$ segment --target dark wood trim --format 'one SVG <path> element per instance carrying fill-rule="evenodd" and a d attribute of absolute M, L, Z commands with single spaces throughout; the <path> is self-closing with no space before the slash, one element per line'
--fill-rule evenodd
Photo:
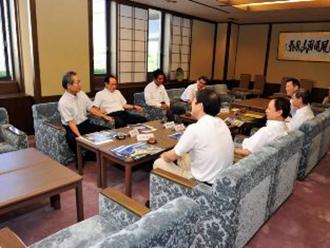
<path fill-rule="evenodd" d="M 269 58 L 270 48 L 271 44 L 272 32 L 272 24 L 269 24 L 269 26 L 267 38 L 267 43 L 266 52 L 264 68 L 264 75 L 266 79 L 267 77 L 268 68 Z"/>
<path fill-rule="evenodd" d="M 230 21 L 227 25 L 226 43 L 225 54 L 224 66 L 223 71 L 223 79 L 226 80 L 227 80 L 228 69 L 229 59 L 230 42 L 231 34 L 231 27 L 232 23 Z"/>
<path fill-rule="evenodd" d="M 20 92 L 19 87 L 19 83 L 13 80 L 7 80 L 5 81 L 0 81 L 0 95 L 13 94 L 18 93 Z"/>
<path fill-rule="evenodd" d="M 112 201 L 116 202 L 124 208 L 136 215 L 141 217 L 151 211 L 151 210 L 140 203 L 136 201 L 122 193 L 110 187 L 104 189 L 101 193 L 104 197 L 108 198 Z"/>
<path fill-rule="evenodd" d="M 32 39 L 33 47 L 34 67 L 34 98 L 38 101 L 40 100 L 41 96 L 41 85 L 40 72 L 39 51 L 38 40 L 37 23 L 36 0 L 30 0 L 30 4 L 31 22 Z"/>
<path fill-rule="evenodd" d="M 211 79 L 214 80 L 215 66 L 216 57 L 217 41 L 218 28 L 218 24 L 215 24 L 214 38 L 213 45 L 213 51 L 212 64 L 212 68 Z"/>
<path fill-rule="evenodd" d="M 159 168 L 155 169 L 151 172 L 151 173 L 160 177 L 162 177 L 173 182 L 183 186 L 189 189 L 192 189 L 198 185 L 197 181 L 194 179 L 188 179 L 177 175 L 164 170 Z"/>
<path fill-rule="evenodd" d="M 21 93 L 25 93 L 25 83 L 24 76 L 23 61 L 22 56 L 23 52 L 22 51 L 21 32 L 21 25 L 19 17 L 20 15 L 19 5 L 18 5 L 17 1 L 14 1 L 15 11 L 16 25 L 17 49 L 18 54 L 19 74 L 19 85 L 20 91 Z"/>
<path fill-rule="evenodd" d="M 89 41 L 89 47 L 90 65 L 90 76 L 89 74 L 90 82 L 90 92 L 94 92 L 95 91 L 94 80 L 94 53 L 93 48 L 94 50 L 93 37 L 93 0 L 87 0 L 88 2 L 88 23 Z M 108 25 L 107 23 L 106 25 Z"/>

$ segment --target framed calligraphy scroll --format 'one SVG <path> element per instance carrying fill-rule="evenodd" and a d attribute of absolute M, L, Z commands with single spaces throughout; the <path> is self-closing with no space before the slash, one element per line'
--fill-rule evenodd
<path fill-rule="evenodd" d="M 281 60 L 309 61 L 318 62 L 330 62 L 330 30 L 325 32 L 282 32 L 279 34 L 278 55 L 278 59 Z"/>

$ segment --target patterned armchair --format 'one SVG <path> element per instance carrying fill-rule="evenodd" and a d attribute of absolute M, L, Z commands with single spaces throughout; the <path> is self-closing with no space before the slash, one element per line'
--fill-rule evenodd
<path fill-rule="evenodd" d="M 66 131 L 62 125 L 61 122 L 60 114 L 58 110 L 58 102 L 50 102 L 46 103 L 36 104 L 32 106 L 36 145 L 37 149 L 48 155 L 62 164 L 67 164 L 74 161 L 75 159 L 74 155 L 70 149 L 68 145 L 65 137 Z M 114 122 L 107 122 L 99 118 L 94 117 L 90 117 L 92 123 L 110 128 L 114 127 Z"/>
<path fill-rule="evenodd" d="M 3 153 L 18 150 L 23 149 L 28 147 L 28 139 L 27 135 L 23 132 L 15 128 L 13 125 L 9 124 L 9 118 L 7 110 L 4 108 L 0 108 L 0 154 Z"/>
<path fill-rule="evenodd" d="M 302 156 L 299 167 L 298 172 L 298 179 L 303 180 L 317 164 L 319 162 L 319 158 L 320 152 L 323 133 L 323 122 L 321 116 L 316 116 L 316 117 L 303 123 L 300 127 L 299 130 L 303 132 L 305 136 L 304 137 L 304 142 L 302 150 Z"/>
<path fill-rule="evenodd" d="M 154 120 L 158 120 L 164 118 L 166 115 L 166 111 L 163 110 L 158 108 L 146 105 L 144 96 L 144 92 L 140 92 L 138 93 L 134 93 L 134 104 L 139 105 L 144 108 L 144 112 L 146 117 L 149 121 Z M 173 89 L 168 89 L 167 92 L 171 102 L 178 100 L 181 96 L 184 90 L 184 88 L 177 88 Z"/>
<path fill-rule="evenodd" d="M 271 147 L 265 147 L 258 153 L 242 159 L 237 163 L 223 171 L 218 175 L 212 188 L 202 183 L 194 183 L 159 169 L 154 170 L 151 175 L 150 182 L 150 203 L 152 209 L 157 209 L 175 198 L 185 195 L 195 200 L 200 206 L 201 212 L 197 222 L 196 235 L 193 241 L 193 247 L 243 247 L 246 243 L 263 224 L 268 218 L 270 211 L 269 207 L 277 163 L 277 150 Z"/>
<path fill-rule="evenodd" d="M 30 246 L 30 248 L 53 247 L 77 247 L 81 248 L 86 247 L 175 247 L 190 247 L 190 243 L 194 235 L 195 225 L 199 212 L 198 205 L 192 200 L 186 197 L 178 198 L 155 211 L 151 211 L 133 200 L 114 190 L 108 188 L 99 194 L 99 214 L 62 230 Z"/>

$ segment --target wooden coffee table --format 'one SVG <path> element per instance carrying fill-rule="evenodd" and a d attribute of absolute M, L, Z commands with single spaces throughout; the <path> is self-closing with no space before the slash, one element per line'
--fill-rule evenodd
<path fill-rule="evenodd" d="M 1 166 L 0 175 L 0 199 L 0 215 L 8 212 L 31 204 L 45 198 L 50 198 L 51 205 L 56 209 L 60 207 L 60 193 L 68 190 L 75 189 L 76 195 L 77 216 L 78 222 L 84 219 L 83 209 L 82 180 L 81 176 L 43 154 L 33 148 L 29 148 L 27 149 L 11 152 L 0 155 Z"/>
<path fill-rule="evenodd" d="M 106 170 L 106 165 L 109 164 L 109 165 L 118 164 L 125 168 L 125 194 L 130 197 L 132 193 L 132 167 L 145 163 L 153 161 L 159 157 L 160 153 L 155 154 L 147 156 L 137 160 L 133 160 L 127 161 L 121 159 L 115 155 L 110 151 L 112 148 L 124 145 L 132 144 L 137 142 L 136 137 L 133 138 L 127 138 L 124 140 L 117 140 L 107 144 L 99 148 L 101 153 L 100 157 L 101 161 L 101 170 L 102 186 L 104 189 L 107 185 Z M 160 147 L 167 151 L 172 148 L 177 144 L 177 140 L 167 136 L 174 133 L 174 131 L 168 130 L 163 128 L 160 121 L 152 121 L 145 124 L 155 127 L 157 130 L 153 132 L 157 141 L 155 145 Z M 122 132 L 127 132 L 129 128 L 117 129 Z"/>
<path fill-rule="evenodd" d="M 270 99 L 260 98 L 255 98 L 251 99 L 241 100 L 236 100 L 231 103 L 231 105 L 232 107 L 245 108 L 248 110 L 264 113 L 267 108 Z"/>

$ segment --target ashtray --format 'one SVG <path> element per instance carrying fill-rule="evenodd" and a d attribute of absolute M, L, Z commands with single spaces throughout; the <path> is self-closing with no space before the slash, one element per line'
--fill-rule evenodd
<path fill-rule="evenodd" d="M 123 140 L 127 137 L 123 134 L 117 134 L 116 137 L 116 139 L 121 140 Z"/>
<path fill-rule="evenodd" d="M 150 138 L 149 138 L 147 142 L 149 144 L 153 144 L 157 143 L 157 142 L 156 138 L 152 138 L 154 137 Z"/>

